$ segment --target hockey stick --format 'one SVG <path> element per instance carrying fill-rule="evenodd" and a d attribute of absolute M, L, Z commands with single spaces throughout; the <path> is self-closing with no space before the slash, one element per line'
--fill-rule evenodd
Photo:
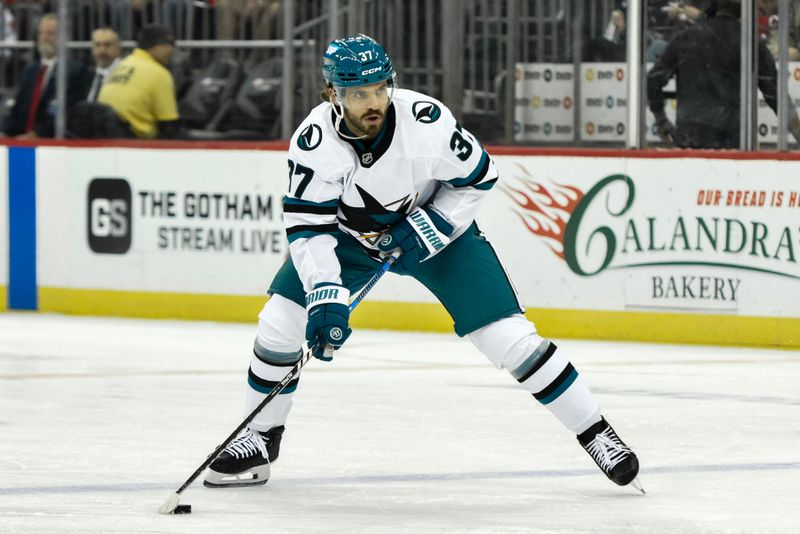
<path fill-rule="evenodd" d="M 175 493 L 171 493 L 159 509 L 160 514 L 170 514 L 175 512 L 179 505 L 181 494 L 217 457 L 255 417 L 259 412 L 283 390 L 297 375 L 310 358 L 312 354 L 312 347 L 307 347 L 304 351 L 302 357 L 282 380 L 266 396 L 261 402 L 239 425 L 207 458 L 193 473 Z M 349 305 L 349 311 L 352 312 L 379 280 L 391 267 L 401 254 L 396 251 L 384 261 L 376 272 Z M 179 512 L 187 512 L 191 509 L 185 505 Z M 327 354 L 330 347 L 326 347 Z"/>

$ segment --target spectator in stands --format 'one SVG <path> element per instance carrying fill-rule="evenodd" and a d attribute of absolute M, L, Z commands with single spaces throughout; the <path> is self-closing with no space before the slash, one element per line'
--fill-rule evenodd
<path fill-rule="evenodd" d="M 221 39 L 274 39 L 279 38 L 281 0 L 216 0 L 216 7 L 218 11 L 219 27 L 219 34 Z"/>
<path fill-rule="evenodd" d="M 740 0 L 717 0 L 716 9 L 709 12 L 709 19 L 705 22 L 694 25 L 675 35 L 659 60 L 648 74 L 647 91 L 650 108 L 655 117 L 659 135 L 663 141 L 685 148 L 738 148 L 740 135 L 740 61 L 741 53 Z M 758 85 L 771 109 L 777 110 L 777 72 L 773 58 L 762 41 L 758 43 Z M 662 89 L 673 75 L 677 77 L 677 128 L 666 118 Z M 800 140 L 800 121 L 792 106 L 790 128 L 796 139 Z"/>
<path fill-rule="evenodd" d="M 91 52 L 94 63 L 94 75 L 89 89 L 84 101 L 78 103 L 69 110 L 67 121 L 67 137 L 88 138 L 109 138 L 130 137 L 131 133 L 127 127 L 121 124 L 114 111 L 108 106 L 97 102 L 97 98 L 103 85 L 120 60 L 121 52 L 121 46 L 119 37 L 116 31 L 108 27 L 102 27 L 92 31 L 92 47 Z"/>
<path fill-rule="evenodd" d="M 217 38 L 216 22 L 216 5 L 219 0 L 127 0 L 135 10 L 134 15 L 143 23 L 157 21 L 170 27 L 178 39 L 212 40 Z M 248 0 L 235 0 L 239 2 Z"/>
<path fill-rule="evenodd" d="M 14 13 L 8 4 L 8 0 L 3 0 L 0 4 L 0 8 L 2 20 L 0 20 L 0 41 L 4 44 L 16 44 L 18 41 L 18 35 Z M 3 57 L 7 58 L 11 56 L 11 50 L 3 50 Z"/>
<path fill-rule="evenodd" d="M 589 40 L 583 50 L 583 60 L 591 62 L 625 62 L 627 53 L 626 44 L 626 19 L 627 1 L 618 1 L 615 9 L 611 12 L 607 26 L 602 36 Z"/>
<path fill-rule="evenodd" d="M 155 15 L 155 4 L 150 0 L 127 0 L 127 2 L 118 2 L 123 5 L 127 4 L 126 8 L 130 10 L 129 12 L 130 22 L 132 25 L 132 32 L 139 32 L 146 26 L 153 23 L 156 20 Z"/>
<path fill-rule="evenodd" d="M 136 49 L 119 63 L 110 77 L 101 89 L 98 101 L 113 108 L 120 120 L 127 124 L 134 136 L 138 138 L 175 138 L 180 136 L 179 119 L 173 78 L 167 67 L 174 50 L 174 34 L 167 26 L 150 25 L 143 28 L 139 37 Z"/>
<path fill-rule="evenodd" d="M 13 106 L 5 117 L 1 128 L 3 135 L 24 138 L 53 137 L 57 106 L 56 95 L 56 81 L 58 42 L 58 17 L 51 13 L 43 16 L 39 22 L 36 41 L 38 60 L 26 67 L 23 73 Z M 87 94 L 91 80 L 91 74 L 85 66 L 76 62 L 68 61 L 66 66 L 67 70 L 67 110 Z"/>
<path fill-rule="evenodd" d="M 759 38 L 764 41 L 767 47 L 775 59 L 779 58 L 779 46 L 778 29 L 779 25 L 778 8 L 778 4 L 777 0 L 759 0 L 757 5 L 759 33 Z M 800 60 L 800 52 L 796 46 L 792 46 L 796 43 L 798 26 L 793 23 L 793 19 L 790 12 L 789 29 L 789 40 L 788 55 L 790 61 L 796 61 Z M 796 2 L 792 2 L 790 7 L 798 8 Z"/>
<path fill-rule="evenodd" d="M 673 23 L 690 25 L 701 21 L 706 7 L 704 2 L 690 2 L 671 0 L 663 7 L 663 11 L 667 14 L 668 19 Z"/>
<path fill-rule="evenodd" d="M 697 22 L 702 22 L 705 18 L 705 12 L 709 0 L 694 0 L 690 1 L 672 0 L 662 1 L 661 5 L 653 3 L 648 4 L 648 24 L 647 47 L 645 51 L 645 59 L 648 63 L 657 61 L 663 53 L 670 38 L 676 33 Z"/>
<path fill-rule="evenodd" d="M 669 0 L 660 5 L 655 2 L 648 4 L 647 16 L 650 33 L 647 37 L 645 51 L 645 60 L 649 62 L 657 60 L 663 52 L 668 39 L 673 32 L 684 28 L 702 19 L 706 0 L 681 1 L 675 0 Z M 587 40 L 583 53 L 584 61 L 599 62 L 624 62 L 627 56 L 626 29 L 627 0 L 617 0 L 615 9 L 610 13 L 607 26 L 602 36 Z"/>
<path fill-rule="evenodd" d="M 115 30 L 107 27 L 103 27 L 95 30 L 92 34 L 92 49 L 91 51 L 95 66 L 95 71 L 93 80 L 88 94 L 86 100 L 90 102 L 95 102 L 99 96 L 100 90 L 111 73 L 120 61 L 121 52 L 121 48 L 119 36 Z"/>

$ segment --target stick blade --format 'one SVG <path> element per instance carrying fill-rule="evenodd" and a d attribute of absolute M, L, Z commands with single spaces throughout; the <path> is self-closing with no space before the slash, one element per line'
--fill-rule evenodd
<path fill-rule="evenodd" d="M 159 509 L 159 514 L 173 514 L 180 501 L 180 497 L 178 493 L 172 493 L 165 501 Z"/>

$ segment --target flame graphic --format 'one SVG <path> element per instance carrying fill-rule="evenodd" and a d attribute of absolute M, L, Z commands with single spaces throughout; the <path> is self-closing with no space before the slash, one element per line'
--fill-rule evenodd
<path fill-rule="evenodd" d="M 564 259 L 563 245 L 564 233 L 569 217 L 585 194 L 574 186 L 555 184 L 549 188 L 535 181 L 526 168 L 519 165 L 523 176 L 515 175 L 520 187 L 501 186 L 501 190 L 513 200 L 516 205 L 513 209 L 515 213 L 528 230 L 533 234 L 544 238 L 547 245 L 559 258 Z"/>

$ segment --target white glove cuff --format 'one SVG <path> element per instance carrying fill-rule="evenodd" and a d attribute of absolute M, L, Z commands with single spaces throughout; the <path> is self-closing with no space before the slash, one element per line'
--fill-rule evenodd
<path fill-rule="evenodd" d="M 446 235 L 439 231 L 425 210 L 419 207 L 410 213 L 407 219 L 413 229 L 421 238 L 430 255 L 435 254 L 449 244 L 450 240 Z"/>
<path fill-rule="evenodd" d="M 349 301 L 350 293 L 348 289 L 342 286 L 334 284 L 330 284 L 316 288 L 306 295 L 306 309 L 308 310 L 318 305 L 330 303 L 335 303 L 344 304 L 345 306 L 349 305 Z"/>

